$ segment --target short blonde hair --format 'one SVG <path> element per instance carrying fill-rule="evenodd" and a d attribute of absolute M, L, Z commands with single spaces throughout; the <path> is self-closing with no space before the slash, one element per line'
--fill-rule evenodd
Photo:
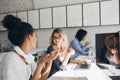
<path fill-rule="evenodd" d="M 67 36 L 62 29 L 56 28 L 58 29 L 55 29 L 52 33 L 50 37 L 50 44 L 51 46 L 55 46 L 53 39 L 54 34 L 57 33 L 62 36 L 62 41 L 63 41 L 61 45 L 62 46 L 64 46 L 67 50 L 68 46 L 68 41 Z"/>

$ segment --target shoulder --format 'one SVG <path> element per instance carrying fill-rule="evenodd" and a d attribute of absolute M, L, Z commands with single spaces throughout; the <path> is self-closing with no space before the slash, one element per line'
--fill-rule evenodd
<path fill-rule="evenodd" d="M 49 53 L 53 51 L 54 50 L 52 46 L 49 46 L 47 49 L 47 53 Z"/>
<path fill-rule="evenodd" d="M 7 54 L 3 59 L 1 63 L 2 64 L 3 63 L 4 64 L 8 64 L 6 65 L 13 63 L 14 63 L 14 64 L 18 62 L 19 59 L 16 53 L 15 52 L 11 52 Z"/>
<path fill-rule="evenodd" d="M 15 52 L 11 52 L 13 51 L 9 52 L 3 59 L 10 59 L 11 60 L 16 59 L 17 54 L 16 56 Z"/>
<path fill-rule="evenodd" d="M 5 69 L 3 70 L 8 69 L 6 70 L 10 69 L 9 70 L 12 68 L 15 68 L 16 65 L 19 66 L 18 64 L 20 64 L 20 62 L 19 58 L 18 58 L 16 53 L 12 52 L 9 53 L 2 59 L 1 64 L 1 69 Z"/>
<path fill-rule="evenodd" d="M 81 42 L 77 41 L 79 40 L 75 38 L 75 40 L 74 38 L 71 42 L 71 44 L 77 44 Z"/>

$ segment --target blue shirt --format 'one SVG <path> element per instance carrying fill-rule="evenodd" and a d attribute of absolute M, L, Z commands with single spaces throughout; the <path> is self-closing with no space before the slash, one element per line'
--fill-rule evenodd
<path fill-rule="evenodd" d="M 86 52 L 90 51 L 89 50 L 89 48 L 88 47 L 84 47 L 82 43 L 76 38 L 75 39 L 71 41 L 70 46 L 71 47 L 75 50 L 75 55 L 72 55 L 75 57 L 76 55 L 76 57 L 81 54 L 81 55 L 88 54 Z"/>

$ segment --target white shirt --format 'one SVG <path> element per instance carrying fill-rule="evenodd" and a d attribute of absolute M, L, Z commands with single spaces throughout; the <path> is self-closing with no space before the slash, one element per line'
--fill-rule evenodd
<path fill-rule="evenodd" d="M 107 58 L 110 63 L 111 64 L 115 64 L 114 57 L 113 55 L 110 55 L 110 57 L 107 57 Z"/>
<path fill-rule="evenodd" d="M 10 52 L 9 54 L 4 57 L 0 65 L 0 80 L 29 80 L 31 74 L 33 74 L 35 70 L 36 66 L 35 62 L 33 62 L 29 64 L 28 65 L 24 63 L 20 57 L 14 52 Z"/>

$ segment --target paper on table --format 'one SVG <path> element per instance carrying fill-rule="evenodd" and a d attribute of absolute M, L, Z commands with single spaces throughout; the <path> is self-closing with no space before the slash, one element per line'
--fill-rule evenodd
<path fill-rule="evenodd" d="M 88 80 L 87 77 L 52 77 L 47 80 Z"/>

